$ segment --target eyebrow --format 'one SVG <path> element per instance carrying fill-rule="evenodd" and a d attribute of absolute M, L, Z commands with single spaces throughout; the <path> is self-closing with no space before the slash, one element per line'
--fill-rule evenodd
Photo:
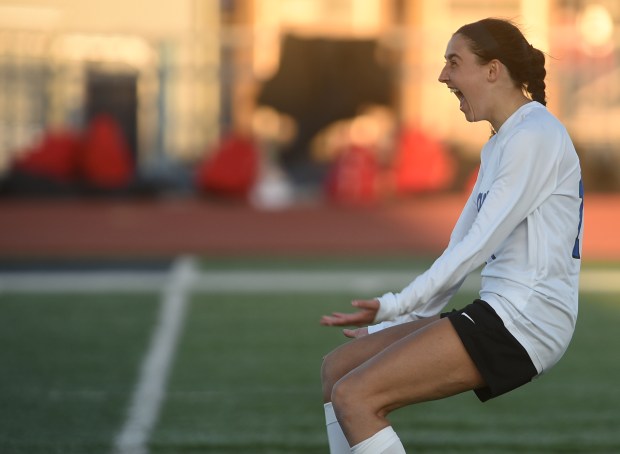
<path fill-rule="evenodd" d="M 462 59 L 458 54 L 454 53 L 449 53 L 451 54 L 447 54 L 445 57 L 446 60 L 451 60 L 449 59 L 456 58 L 462 60 Z"/>

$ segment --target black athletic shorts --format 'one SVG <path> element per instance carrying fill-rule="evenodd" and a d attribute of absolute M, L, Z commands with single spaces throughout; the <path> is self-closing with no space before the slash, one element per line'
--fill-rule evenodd
<path fill-rule="evenodd" d="M 441 314 L 442 318 L 447 317 L 452 323 L 465 347 L 486 383 L 486 387 L 474 390 L 479 399 L 483 402 L 503 394 L 531 381 L 537 375 L 537 371 L 526 350 L 505 327 L 501 319 L 488 303 L 478 299 L 463 309 Z"/>

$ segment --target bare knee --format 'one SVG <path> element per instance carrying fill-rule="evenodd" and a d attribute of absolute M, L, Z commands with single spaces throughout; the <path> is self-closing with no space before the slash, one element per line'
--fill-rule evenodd
<path fill-rule="evenodd" d="M 343 378 L 334 383 L 332 387 L 330 398 L 337 413 L 340 422 L 341 418 L 346 419 L 346 416 L 354 414 L 357 412 L 356 404 L 364 399 L 362 398 L 364 397 L 356 395 L 354 388 L 351 384 L 351 379 Z"/>
<path fill-rule="evenodd" d="M 330 398 L 338 420 L 344 431 L 347 427 L 353 423 L 351 421 L 356 412 L 353 404 L 355 397 L 350 394 L 348 390 L 348 385 L 345 379 L 342 379 L 333 384 L 331 391 Z"/>
<path fill-rule="evenodd" d="M 343 364 L 343 358 L 337 349 L 324 357 L 321 369 L 321 375 L 324 403 L 333 402 L 335 393 L 340 396 L 339 400 L 342 402 L 346 396 L 357 393 L 353 389 L 354 376 L 349 375 L 350 370 L 347 366 Z"/>
<path fill-rule="evenodd" d="M 358 426 L 362 421 L 375 420 L 381 420 L 385 419 L 387 412 L 382 408 L 376 408 L 374 404 L 375 400 L 367 393 L 362 379 L 356 376 L 358 374 L 352 373 L 339 380 L 333 385 L 331 395 L 331 401 L 339 422 L 347 434 L 349 428 Z"/>
<path fill-rule="evenodd" d="M 335 360 L 333 353 L 330 353 L 324 357 L 321 369 L 321 377 L 324 403 L 331 402 L 332 390 L 336 382 L 342 378 L 341 369 L 338 365 L 338 361 Z"/>

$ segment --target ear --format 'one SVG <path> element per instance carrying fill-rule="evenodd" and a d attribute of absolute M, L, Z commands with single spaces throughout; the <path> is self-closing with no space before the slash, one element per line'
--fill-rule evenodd
<path fill-rule="evenodd" d="M 498 59 L 492 59 L 487 65 L 487 80 L 490 82 L 494 82 L 498 80 L 503 69 L 503 65 Z"/>

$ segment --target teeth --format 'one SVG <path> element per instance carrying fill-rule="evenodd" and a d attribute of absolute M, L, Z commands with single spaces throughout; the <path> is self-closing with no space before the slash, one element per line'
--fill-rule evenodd
<path fill-rule="evenodd" d="M 450 92 L 453 93 L 458 93 L 459 91 L 458 89 L 454 88 L 450 88 Z"/>

